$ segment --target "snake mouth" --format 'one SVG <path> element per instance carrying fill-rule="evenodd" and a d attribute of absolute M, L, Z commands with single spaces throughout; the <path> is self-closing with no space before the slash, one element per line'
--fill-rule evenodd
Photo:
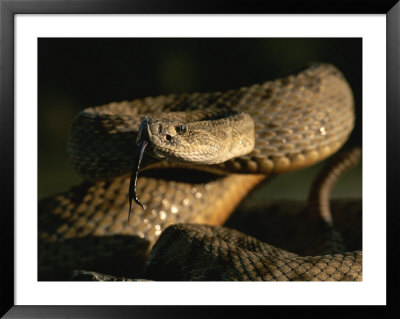
<path fill-rule="evenodd" d="M 147 141 L 147 154 L 157 159 L 165 159 L 168 152 L 168 148 L 162 147 L 163 143 L 162 139 L 157 135 L 153 133 L 150 126 L 151 122 L 150 118 L 145 117 L 142 121 L 138 132 L 137 139 L 137 144 L 140 145 L 143 141 Z"/>
<path fill-rule="evenodd" d="M 134 200 L 144 211 L 144 207 L 139 200 L 136 193 L 137 185 L 138 175 L 143 157 L 145 151 L 147 146 L 151 150 L 150 154 L 159 158 L 164 158 L 165 156 L 157 152 L 156 140 L 160 138 L 152 133 L 149 124 L 149 120 L 146 116 L 141 122 L 137 137 L 137 141 L 138 147 L 133 167 L 132 169 L 128 195 L 129 199 L 129 205 L 128 224 L 132 207 L 132 200 Z"/>

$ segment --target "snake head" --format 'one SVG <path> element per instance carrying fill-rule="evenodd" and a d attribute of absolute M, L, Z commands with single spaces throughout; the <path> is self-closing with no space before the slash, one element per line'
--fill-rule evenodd
<path fill-rule="evenodd" d="M 183 121 L 172 121 L 150 117 L 145 117 L 142 121 L 138 133 L 137 142 L 144 140 L 148 141 L 148 150 L 151 155 L 159 159 L 165 159 L 178 162 L 183 162 L 173 155 L 178 154 L 184 148 L 183 145 L 190 133 L 189 125 Z"/>
<path fill-rule="evenodd" d="M 196 118 L 192 120 L 183 117 L 182 113 L 178 112 L 165 114 L 154 116 L 145 117 L 141 123 L 138 135 L 138 141 L 146 140 L 148 143 L 149 154 L 156 158 L 178 163 L 183 164 L 218 164 L 230 159 L 236 157 L 249 153 L 254 147 L 254 123 L 249 115 L 242 113 L 229 113 L 226 117 L 212 118 L 199 118 L 198 114 L 195 114 Z"/>
<path fill-rule="evenodd" d="M 188 134 L 188 128 L 187 124 L 183 122 L 162 120 L 158 120 L 153 118 L 146 117 L 142 120 L 138 136 L 138 141 L 145 137 L 151 142 L 159 142 L 164 141 L 167 143 L 172 143 L 174 138 L 178 135 L 182 136 Z"/>

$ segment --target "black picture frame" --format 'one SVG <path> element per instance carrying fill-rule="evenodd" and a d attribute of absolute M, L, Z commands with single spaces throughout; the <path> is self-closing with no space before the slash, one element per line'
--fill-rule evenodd
<path fill-rule="evenodd" d="M 400 66 L 399 62 L 400 52 L 400 4 L 395 0 L 388 1 L 378 0 L 327 0 L 323 1 L 303 0 L 290 0 L 258 2 L 254 1 L 231 1 L 228 6 L 224 1 L 189 1 L 177 0 L 161 1 L 137 0 L 133 1 L 111 0 L 92 1 L 88 0 L 64 1 L 66 0 L 38 1 L 0 0 L 1 37 L 0 108 L 0 166 L 1 240 L 2 244 L 1 255 L 1 307 L 0 314 L 6 318 L 78 318 L 94 317 L 98 318 L 137 317 L 141 318 L 162 317 L 180 317 L 184 315 L 191 317 L 205 317 L 210 312 L 220 317 L 232 315 L 225 307 L 168 307 L 118 306 L 15 306 L 14 299 L 14 151 L 14 19 L 16 14 L 140 14 L 150 13 L 155 14 L 189 14 L 254 13 L 275 14 L 279 13 L 352 14 L 386 14 L 387 28 L 387 142 L 387 165 L 386 169 L 387 187 L 387 306 L 366 310 L 371 313 L 377 311 L 382 312 L 381 316 L 394 316 L 400 312 L 396 300 L 395 289 L 399 283 L 399 276 L 395 274 L 396 243 L 400 243 L 397 229 L 398 223 L 396 214 L 399 210 L 396 185 L 399 178 L 398 164 L 400 160 L 399 153 L 400 148 L 396 147 L 400 133 L 400 92 Z M 305 314 L 310 310 L 305 307 L 292 307 L 284 309 L 273 307 L 266 308 L 252 306 L 249 310 L 267 311 L 271 315 L 285 311 L 297 312 L 298 315 Z M 350 316 L 360 315 L 360 308 L 338 307 L 329 311 Z M 229 309 L 242 317 L 249 308 Z M 317 309 L 327 313 L 327 307 Z"/>

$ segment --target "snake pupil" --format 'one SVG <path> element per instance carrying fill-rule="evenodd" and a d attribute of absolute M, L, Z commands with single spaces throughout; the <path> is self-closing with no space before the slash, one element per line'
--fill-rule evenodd
<path fill-rule="evenodd" d="M 177 126 L 176 125 L 175 129 L 178 134 L 182 134 L 186 132 L 186 125 L 182 124 Z"/>

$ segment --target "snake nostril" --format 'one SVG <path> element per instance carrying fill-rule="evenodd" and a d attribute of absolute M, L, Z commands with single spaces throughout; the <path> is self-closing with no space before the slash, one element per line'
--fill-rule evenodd
<path fill-rule="evenodd" d="M 156 129 L 158 129 L 158 133 L 160 133 L 161 134 L 163 130 L 163 128 L 161 124 L 157 126 L 159 127 Z"/>
<path fill-rule="evenodd" d="M 166 140 L 169 141 L 171 141 L 172 138 L 170 134 L 169 136 L 167 133 L 166 138 Z"/>

